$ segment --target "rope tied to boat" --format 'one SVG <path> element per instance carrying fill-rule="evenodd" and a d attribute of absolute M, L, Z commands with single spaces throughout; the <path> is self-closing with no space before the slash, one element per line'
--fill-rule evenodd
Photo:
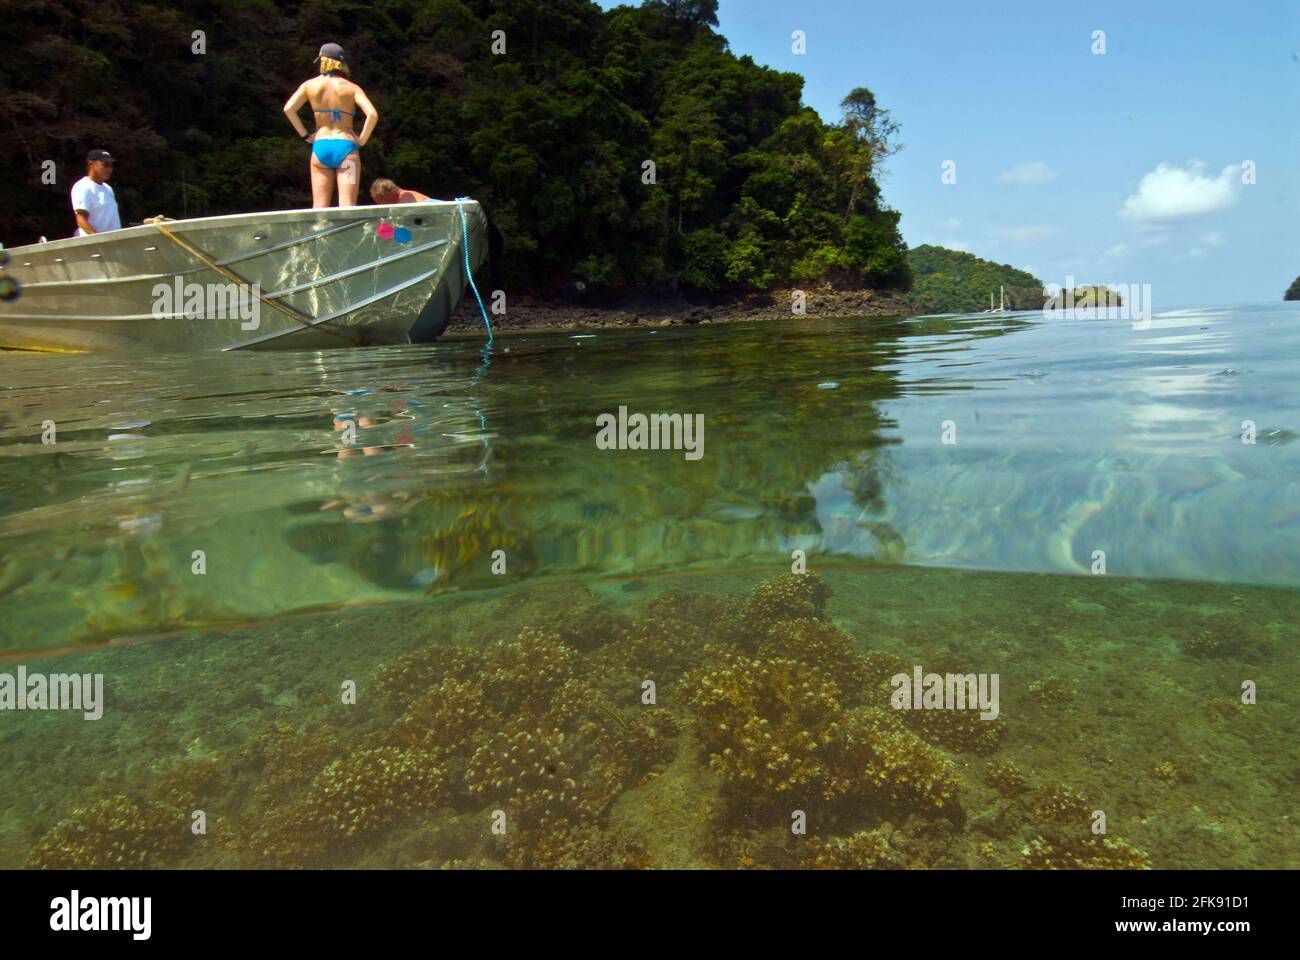
<path fill-rule="evenodd" d="M 470 287 L 480 308 L 487 332 L 487 340 L 486 347 L 491 347 L 493 340 L 493 333 L 488 315 L 474 281 L 470 264 L 467 220 L 463 206 L 463 201 L 472 199 L 468 197 L 456 197 L 455 201 L 457 205 L 462 226 L 462 243 L 465 272 Z"/>
<path fill-rule="evenodd" d="M 490 362 L 493 334 L 489 319 L 474 281 L 470 265 L 467 221 L 462 202 L 471 198 L 458 196 L 455 200 L 459 211 L 462 227 L 462 242 L 465 273 L 483 317 L 488 337 L 482 352 L 482 362 L 471 379 L 471 384 L 477 384 L 486 374 Z M 478 465 L 478 471 L 486 476 L 488 472 L 487 465 L 492 453 L 489 441 L 486 419 L 481 409 L 475 403 L 475 411 L 479 419 L 481 431 L 480 435 L 484 453 Z"/>
<path fill-rule="evenodd" d="M 252 286 L 238 274 L 222 266 L 206 256 L 203 252 L 183 238 L 173 233 L 161 222 L 154 220 L 151 224 L 172 242 L 200 261 L 204 266 L 244 289 L 253 290 Z M 337 337 L 354 346 L 363 345 L 362 341 L 338 331 L 316 323 L 310 318 L 288 306 L 269 299 L 258 290 L 255 294 L 261 302 L 284 314 L 309 329 L 322 331 Z"/>

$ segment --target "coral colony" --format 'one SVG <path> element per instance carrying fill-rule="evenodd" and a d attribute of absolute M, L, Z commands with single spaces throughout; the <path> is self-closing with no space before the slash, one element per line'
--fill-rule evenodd
<path fill-rule="evenodd" d="M 506 635 L 481 642 L 428 644 L 381 664 L 361 689 L 370 708 L 338 728 L 323 723 L 269 724 L 228 753 L 179 762 L 151 781 L 85 798 L 29 850 L 28 867 L 417 865 L 443 867 L 636 867 L 680 865 L 768 868 L 847 868 L 979 864 L 1001 855 L 1002 865 L 1035 868 L 1149 866 L 1148 854 L 1094 830 L 1093 804 L 1060 783 L 1038 783 L 1005 760 L 988 763 L 978 793 L 1017 821 L 1027 842 L 998 851 L 971 836 L 962 798 L 967 786 L 956 756 L 992 754 L 1000 744 L 996 678 L 969 678 L 955 663 L 947 676 L 911 674 L 896 656 L 863 649 L 826 614 L 831 590 L 818 576 L 786 574 L 760 583 L 743 599 L 668 589 L 648 601 L 634 618 L 617 613 L 586 588 L 540 587 L 510 601 L 520 614 Z M 193 810 L 212 813 L 216 828 L 204 844 L 184 843 Z M 929 699 L 964 690 L 966 709 L 915 709 Z M 911 709 L 894 709 L 889 700 L 910 688 Z"/>

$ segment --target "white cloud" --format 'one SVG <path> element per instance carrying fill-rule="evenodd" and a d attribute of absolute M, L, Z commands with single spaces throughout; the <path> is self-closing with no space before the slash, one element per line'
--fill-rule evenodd
<path fill-rule="evenodd" d="M 1058 174 L 1049 168 L 1046 163 L 1038 161 L 1020 163 L 1001 173 L 998 178 L 1000 182 L 1017 185 L 1028 186 L 1039 186 L 1055 180 Z"/>
<path fill-rule="evenodd" d="M 956 218 L 949 218 L 945 221 L 944 228 L 949 231 L 955 231 L 961 229 L 961 221 Z"/>
<path fill-rule="evenodd" d="M 1019 242 L 1042 240 L 1057 233 L 1057 228 L 1049 225 L 1026 225 L 1011 227 L 990 227 L 989 234 L 997 238 Z"/>
<path fill-rule="evenodd" d="M 1119 216 L 1140 223 L 1160 223 L 1208 213 L 1230 207 L 1236 202 L 1239 168 L 1233 165 L 1226 167 L 1215 177 L 1206 175 L 1204 162 L 1192 160 L 1185 168 L 1163 163 L 1142 177 L 1136 192 L 1125 200 Z"/>
<path fill-rule="evenodd" d="M 1118 243 L 1106 249 L 1103 254 L 1103 258 L 1112 259 L 1124 257 L 1128 251 L 1128 245 L 1124 243 Z"/>

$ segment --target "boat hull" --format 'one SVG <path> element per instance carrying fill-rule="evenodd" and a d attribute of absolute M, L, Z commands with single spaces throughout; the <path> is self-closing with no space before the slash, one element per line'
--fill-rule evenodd
<path fill-rule="evenodd" d="M 7 273 L 21 285 L 18 298 L 0 304 L 0 348 L 62 351 L 300 349 L 387 344 L 434 340 L 445 328 L 467 285 L 461 212 L 468 230 L 470 269 L 477 269 L 487 253 L 487 221 L 477 202 L 468 200 L 255 213 L 170 222 L 10 249 Z"/>

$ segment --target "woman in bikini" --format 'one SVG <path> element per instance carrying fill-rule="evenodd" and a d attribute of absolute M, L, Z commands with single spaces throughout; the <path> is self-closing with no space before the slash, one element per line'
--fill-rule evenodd
<path fill-rule="evenodd" d="M 284 112 L 301 138 L 311 144 L 310 167 L 314 208 L 330 206 L 336 184 L 338 193 L 338 206 L 356 206 L 360 182 L 360 158 L 358 148 L 364 146 L 372 135 L 378 120 L 378 113 L 360 86 L 350 81 L 344 51 L 338 44 L 326 43 L 320 49 L 318 59 L 320 75 L 303 83 L 285 105 Z M 300 118 L 299 112 L 304 103 L 310 103 L 316 119 L 316 132 L 308 134 Z M 364 127 L 358 137 L 353 130 L 355 112 L 358 107 L 365 113 Z"/>

